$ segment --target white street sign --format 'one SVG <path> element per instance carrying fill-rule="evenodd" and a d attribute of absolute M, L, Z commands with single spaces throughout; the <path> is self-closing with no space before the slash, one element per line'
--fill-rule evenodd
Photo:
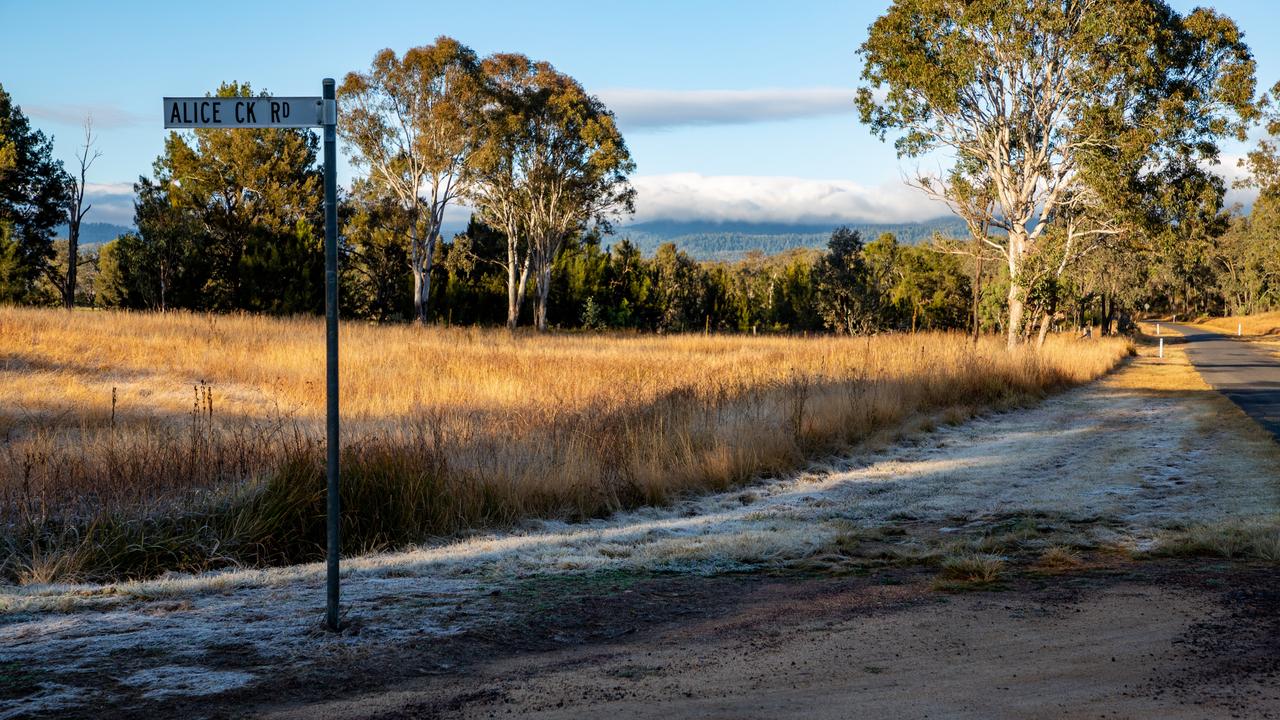
<path fill-rule="evenodd" d="M 283 128 L 317 127 L 324 124 L 322 97 L 164 97 L 164 128 Z"/>

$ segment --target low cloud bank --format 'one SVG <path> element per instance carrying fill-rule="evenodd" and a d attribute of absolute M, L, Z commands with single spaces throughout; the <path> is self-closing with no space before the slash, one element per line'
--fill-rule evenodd
<path fill-rule="evenodd" d="M 900 223 L 922 221 L 948 214 L 946 206 L 930 200 L 920 192 L 898 183 L 870 187 L 846 180 L 826 180 L 772 176 L 709 176 L 693 173 L 639 176 L 633 179 L 637 192 L 637 211 L 634 222 L 662 220 L 765 223 L 822 224 L 842 223 Z"/>
<path fill-rule="evenodd" d="M 846 114 L 852 117 L 854 113 L 854 90 L 845 88 L 802 88 L 798 89 L 708 90 L 683 91 L 638 89 L 617 89 L 600 91 L 599 96 L 617 116 L 621 127 L 632 130 L 653 130 L 692 126 L 735 125 Z"/>

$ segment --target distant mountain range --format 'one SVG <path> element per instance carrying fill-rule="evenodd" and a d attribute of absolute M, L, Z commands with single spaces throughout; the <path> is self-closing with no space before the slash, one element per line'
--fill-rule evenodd
<path fill-rule="evenodd" d="M 105 223 L 82 223 L 80 230 L 80 248 L 85 249 L 104 244 L 113 240 L 120 235 L 135 230 L 131 227 Z M 55 228 L 55 237 L 64 239 L 68 237 L 68 226 L 64 224 Z"/>
<path fill-rule="evenodd" d="M 614 237 L 606 240 L 606 244 L 627 237 L 647 255 L 652 255 L 661 244 L 670 242 L 699 260 L 734 260 L 756 249 L 769 255 L 796 248 L 824 248 L 836 224 L 728 223 L 660 220 L 628 225 L 615 230 Z M 848 223 L 848 227 L 861 233 L 865 241 L 869 242 L 885 232 L 893 233 L 900 242 L 913 244 L 926 240 L 935 233 L 963 236 L 968 233 L 965 224 L 956 217 L 943 217 L 921 222 L 896 224 Z"/>
<path fill-rule="evenodd" d="M 605 244 L 611 244 L 627 237 L 646 255 L 652 255 L 661 244 L 670 242 L 699 260 L 735 260 L 754 250 L 772 254 L 799 248 L 824 248 L 835 225 L 657 220 L 615 228 L 614 235 L 605 239 Z M 922 222 L 893 224 L 849 223 L 849 227 L 862 233 L 865 242 L 869 242 L 885 232 L 894 233 L 900 242 L 913 244 L 926 240 L 935 233 L 963 236 L 967 231 L 962 221 L 953 217 L 943 217 Z M 133 227 L 104 223 L 84 223 L 81 228 L 81 247 L 87 248 L 107 243 L 124 233 L 133 231 Z M 465 225 L 444 228 L 445 238 L 465 230 Z M 56 237 L 66 238 L 67 225 L 56 227 Z"/>

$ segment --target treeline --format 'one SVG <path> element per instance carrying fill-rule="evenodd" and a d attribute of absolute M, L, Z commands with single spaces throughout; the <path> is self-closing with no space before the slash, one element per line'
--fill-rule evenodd
<path fill-rule="evenodd" d="M 699 261 L 669 242 L 647 257 L 626 238 L 605 246 L 597 233 L 574 239 L 558 254 L 551 271 L 547 310 L 553 326 L 568 329 L 630 329 L 661 332 L 871 332 L 883 330 L 970 328 L 971 269 L 962 257 L 947 253 L 941 244 L 902 245 L 889 233 L 864 246 L 860 233 L 842 228 L 832 234 L 828 250 L 798 250 L 772 255 L 756 252 L 734 262 Z M 206 290 L 228 283 L 219 265 L 204 258 L 225 256 L 191 240 L 217 240 L 189 233 L 171 237 L 177 251 L 165 258 L 137 234 L 128 234 L 102 248 L 96 274 L 89 274 L 92 292 L 81 299 L 98 306 L 140 309 L 243 310 L 288 313 L 314 313 L 323 304 L 315 255 L 300 244 L 279 246 L 269 258 L 253 250 L 243 257 L 243 267 L 312 267 L 281 282 L 275 272 L 240 272 L 237 295 Z M 500 264 L 507 243 L 502 234 L 473 219 L 466 232 L 438 244 L 431 273 L 428 322 L 446 324 L 502 325 L 508 321 L 506 273 Z M 404 271 L 404 247 L 394 243 L 378 245 L 359 223 L 349 224 L 343 247 L 341 308 L 345 317 L 391 322 L 414 319 L 412 277 Z M 521 307 L 521 324 L 533 321 L 533 306 L 527 302 Z M 985 318 L 990 328 L 998 324 L 998 309 Z"/>
<path fill-rule="evenodd" d="M 774 254 L 799 249 L 821 249 L 825 247 L 831 230 L 830 226 L 760 223 L 734 223 L 730 224 L 702 221 L 652 221 L 627 227 L 627 236 L 647 255 L 652 255 L 662 243 L 674 243 L 696 258 L 702 260 L 736 260 L 753 251 Z M 967 231 L 963 222 L 953 217 L 944 217 L 916 223 L 901 223 L 849 224 L 850 228 L 869 238 L 891 233 L 903 244 L 916 244 L 928 241 L 936 234 L 956 236 L 964 235 Z"/>
<path fill-rule="evenodd" d="M 832 234 L 827 251 L 799 250 L 772 255 L 754 253 L 734 262 L 697 261 L 670 242 L 648 258 L 628 239 L 604 247 L 596 234 L 583 237 L 567 246 L 556 260 L 551 275 L 548 311 L 557 326 L 568 328 L 623 328 L 652 331 L 816 332 L 967 328 L 970 322 L 970 279 L 962 259 L 933 247 L 900 245 L 889 233 L 864 246 L 860 234 L 841 227 Z M 506 243 L 500 234 L 473 221 L 467 232 L 442 245 L 433 288 L 433 321 L 463 324 L 500 324 L 506 321 L 505 277 L 496 259 Z M 377 288 L 386 287 L 354 263 L 347 285 L 353 296 L 347 307 L 368 317 L 383 320 L 406 318 L 411 309 L 402 292 L 386 292 L 379 304 Z"/>

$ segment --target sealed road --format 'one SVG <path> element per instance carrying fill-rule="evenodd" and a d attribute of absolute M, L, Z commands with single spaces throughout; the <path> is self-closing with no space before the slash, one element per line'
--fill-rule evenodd
<path fill-rule="evenodd" d="M 1164 325 L 1182 333 L 1187 343 L 1186 350 L 1188 358 L 1208 384 L 1228 397 L 1280 441 L 1280 361 L 1265 348 L 1221 334 L 1184 325 L 1165 323 Z"/>

